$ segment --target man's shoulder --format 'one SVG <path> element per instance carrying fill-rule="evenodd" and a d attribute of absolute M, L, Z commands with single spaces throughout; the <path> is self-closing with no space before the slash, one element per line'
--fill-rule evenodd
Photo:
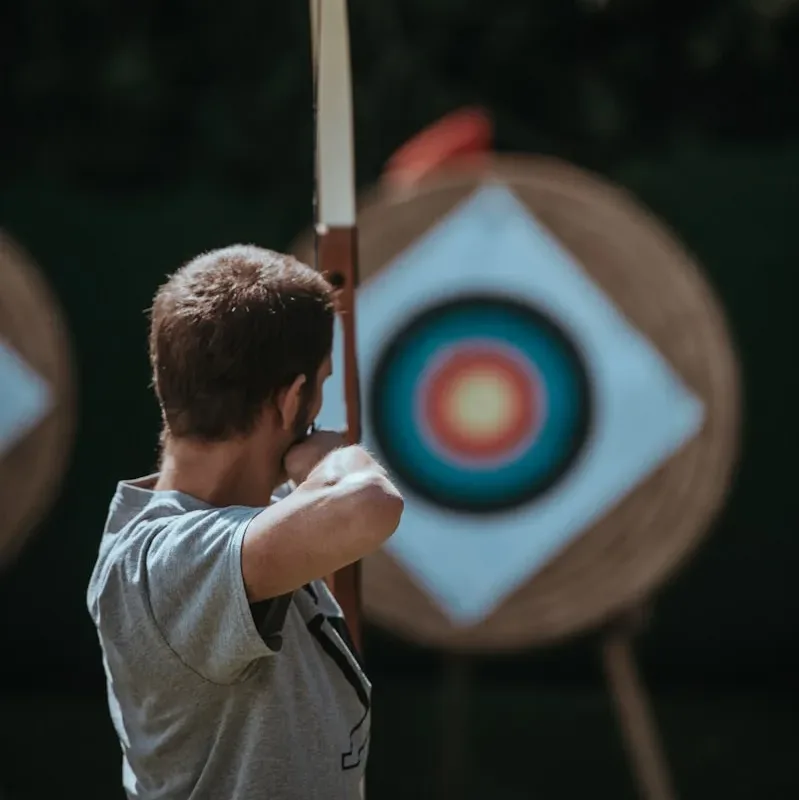
<path fill-rule="evenodd" d="M 167 526 L 171 516 L 165 513 L 154 513 L 155 509 L 138 512 L 127 510 L 123 513 L 112 508 L 100 541 L 96 560 L 91 574 L 87 591 L 87 602 L 92 615 L 96 617 L 99 612 L 99 605 L 102 598 L 107 598 L 112 594 L 117 595 L 128 585 L 137 585 L 137 569 L 141 569 L 142 560 L 146 557 L 146 550 L 153 538 Z"/>
<path fill-rule="evenodd" d="M 156 491 L 152 488 L 156 475 L 134 481 L 120 481 L 112 499 L 104 528 L 102 541 L 106 548 L 115 551 L 136 547 L 155 534 L 161 533 L 173 537 L 179 537 L 188 530 L 214 526 L 223 528 L 238 524 L 239 520 L 257 513 L 258 509 L 250 509 L 242 507 L 217 507 L 178 491 Z"/>
<path fill-rule="evenodd" d="M 193 562 L 211 559 L 221 550 L 235 533 L 240 532 L 261 509 L 237 506 L 215 507 L 197 502 L 176 492 L 149 492 L 148 496 L 132 497 L 124 492 L 116 494 L 111 506 L 102 537 L 91 584 L 103 584 L 113 572 L 123 580 L 140 581 L 149 564 L 169 562 L 188 568 Z"/>
<path fill-rule="evenodd" d="M 92 614 L 96 615 L 99 601 L 113 587 L 117 593 L 126 586 L 142 585 L 142 571 L 149 547 L 156 537 L 174 534 L 179 535 L 181 530 L 202 514 L 204 510 L 187 508 L 174 493 L 163 493 L 144 490 L 135 482 L 122 481 L 118 485 L 111 501 L 99 545 L 96 561 L 90 579 L 87 594 L 87 600 Z"/>

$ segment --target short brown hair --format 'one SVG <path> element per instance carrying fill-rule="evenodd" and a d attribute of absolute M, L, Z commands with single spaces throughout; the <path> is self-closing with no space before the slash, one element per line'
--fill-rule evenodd
<path fill-rule="evenodd" d="M 289 256 L 249 245 L 236 245 L 202 254 L 174 273 L 156 294 L 151 311 L 150 354 L 154 384 L 168 435 L 206 440 L 220 440 L 250 433 L 263 407 L 280 391 L 302 374 L 312 383 L 323 361 L 332 349 L 334 311 L 331 286 L 319 273 Z"/>

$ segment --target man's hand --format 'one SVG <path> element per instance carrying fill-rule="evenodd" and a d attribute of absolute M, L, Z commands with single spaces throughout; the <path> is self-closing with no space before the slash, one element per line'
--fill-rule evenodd
<path fill-rule="evenodd" d="M 312 471 L 327 455 L 333 451 L 346 446 L 346 442 L 343 435 L 337 432 L 321 430 L 312 432 L 307 438 L 290 448 L 284 458 L 284 467 L 288 478 L 298 485 L 304 482 Z"/>

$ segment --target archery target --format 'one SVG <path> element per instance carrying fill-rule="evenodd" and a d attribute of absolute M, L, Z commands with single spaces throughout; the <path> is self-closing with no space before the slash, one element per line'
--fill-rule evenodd
<path fill-rule="evenodd" d="M 358 348 L 369 393 L 363 440 L 377 451 L 410 498 L 399 530 L 386 545 L 455 623 L 469 626 L 491 614 L 506 596 L 612 508 L 700 429 L 705 409 L 647 339 L 633 327 L 581 267 L 505 186 L 483 186 L 361 288 L 357 298 Z M 482 460 L 476 456 L 481 432 L 493 434 L 494 451 Z M 326 412 L 342 394 L 332 390 Z"/>
<path fill-rule="evenodd" d="M 551 487 L 567 471 L 586 441 L 590 408 L 589 383 L 581 355 L 565 333 L 548 317 L 522 302 L 497 295 L 476 295 L 444 301 L 412 317 L 377 358 L 368 406 L 375 443 L 394 472 L 419 495 L 434 505 L 465 513 L 505 512 L 531 501 Z"/>
<path fill-rule="evenodd" d="M 572 167 L 541 158 L 495 158 L 490 167 L 430 180 L 415 189 L 375 194 L 359 214 L 361 279 L 356 306 L 357 347 L 361 380 L 364 444 L 377 454 L 403 491 L 406 503 L 401 526 L 381 551 L 364 562 L 364 604 L 369 618 L 415 640 L 455 649 L 505 649 L 543 642 L 582 630 L 630 604 L 664 580 L 704 532 L 727 487 L 735 451 L 738 389 L 734 355 L 716 301 L 691 259 L 655 221 L 614 189 Z M 339 335 L 334 343 L 334 372 L 318 424 L 339 429 L 346 423 Z"/>
<path fill-rule="evenodd" d="M 0 527 L 0 567 L 15 557 L 49 506 L 65 470 L 70 448 L 74 419 L 72 354 L 58 304 L 37 266 L 6 233 L 0 232 L 0 506 L 4 510 Z"/>

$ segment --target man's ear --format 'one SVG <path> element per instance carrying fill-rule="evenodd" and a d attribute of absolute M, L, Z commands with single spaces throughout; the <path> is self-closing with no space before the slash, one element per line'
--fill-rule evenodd
<path fill-rule="evenodd" d="M 307 379 L 305 375 L 301 374 L 287 387 L 279 392 L 276 403 L 281 426 L 285 430 L 293 430 L 298 415 L 302 405 L 302 391 Z"/>

